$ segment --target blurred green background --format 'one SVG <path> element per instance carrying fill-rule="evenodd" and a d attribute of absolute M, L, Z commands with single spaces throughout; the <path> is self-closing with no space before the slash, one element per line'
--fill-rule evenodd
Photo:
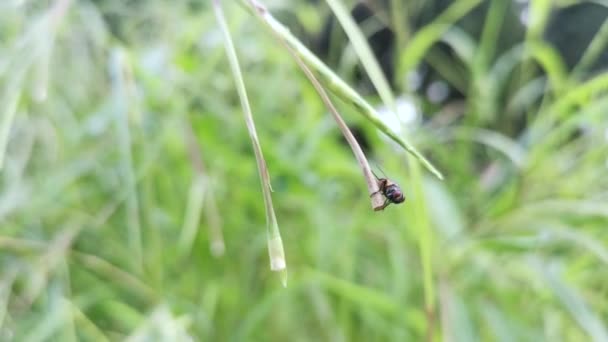
<path fill-rule="evenodd" d="M 273 187 L 273 200 L 287 259 L 288 286 L 283 288 L 278 275 L 269 270 L 264 204 L 254 156 L 211 1 L 2 0 L 0 10 L 0 341 L 102 341 L 106 340 L 179 341 L 608 341 L 608 176 L 608 75 L 604 73 L 608 28 L 605 5 L 573 1 L 391 1 L 343 2 L 355 15 L 401 105 L 401 124 L 389 113 L 384 116 L 444 173 L 444 182 L 410 163 L 406 154 L 349 105 L 336 99 L 340 112 L 359 136 L 377 173 L 380 168 L 406 192 L 407 202 L 373 213 L 360 168 L 320 98 L 286 50 L 257 18 L 234 0 L 222 3 L 236 48 Z M 264 1 L 272 13 L 374 106 L 383 106 L 356 54 L 325 1 Z"/>

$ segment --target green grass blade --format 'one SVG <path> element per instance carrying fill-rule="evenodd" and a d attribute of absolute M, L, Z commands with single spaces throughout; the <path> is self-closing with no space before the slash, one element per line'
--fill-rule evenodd
<path fill-rule="evenodd" d="M 240 68 L 237 55 L 232 40 L 219 0 L 213 1 L 216 18 L 219 24 L 223 34 L 224 40 L 223 40 L 240 101 L 255 155 L 261 184 L 264 197 L 267 223 L 267 230 L 268 248 L 270 259 L 270 266 L 272 271 L 281 272 L 282 283 L 286 287 L 286 263 L 282 240 L 272 201 L 270 179 L 266 162 L 265 162 L 257 134 L 243 77 Z"/>
<path fill-rule="evenodd" d="M 21 95 L 20 90 L 20 84 L 10 84 L 6 93 L 2 100 L 3 107 L 0 125 L 0 170 L 3 169 L 6 156 L 8 142 L 11 129 L 13 125 L 14 118 L 17 110 L 19 100 Z"/>
<path fill-rule="evenodd" d="M 357 25 L 347 9 L 344 5 L 341 0 L 326 0 L 326 1 L 342 26 L 353 46 L 359 58 L 360 62 L 367 72 L 372 82 L 377 90 L 385 105 L 394 110 L 394 105 L 395 101 L 389 85 L 383 73 L 377 60 L 373 54 L 366 38 Z"/>
<path fill-rule="evenodd" d="M 128 91 L 130 84 L 127 76 L 130 72 L 126 52 L 118 47 L 113 52 L 111 59 L 111 74 L 113 81 L 114 120 L 118 138 L 120 149 L 121 170 L 125 185 L 125 188 L 129 190 L 129 194 L 126 203 L 127 217 L 128 242 L 134 255 L 134 266 L 139 271 L 143 271 L 143 242 L 139 209 L 140 207 L 137 189 L 132 148 L 132 137 L 129 119 L 132 108 Z"/>
<path fill-rule="evenodd" d="M 382 120 L 376 110 L 351 87 L 338 76 L 307 48 L 281 23 L 274 18 L 261 4 L 256 4 L 252 9 L 248 1 L 242 0 L 248 8 L 259 12 L 265 24 L 289 44 L 309 67 L 319 74 L 320 78 L 324 81 L 324 85 L 343 100 L 358 110 L 361 114 L 381 131 L 420 161 L 423 166 L 440 179 L 443 179 L 442 174 L 412 145 L 398 134 Z"/>
<path fill-rule="evenodd" d="M 400 57 L 399 66 L 399 74 L 404 75 L 412 71 L 422 60 L 427 52 L 436 42 L 440 40 L 443 35 L 450 27 L 454 23 L 468 13 L 482 2 L 481 0 L 461 0 L 455 2 L 432 22 L 424 27 L 416 33 L 406 47 L 403 53 Z"/>
<path fill-rule="evenodd" d="M 581 295 L 573 288 L 565 283 L 559 276 L 555 267 L 548 268 L 539 266 L 541 273 L 554 293 L 570 313 L 572 317 L 580 326 L 595 342 L 608 341 L 608 331 L 602 319 L 593 313 Z"/>
<path fill-rule="evenodd" d="M 206 191 L 207 191 L 207 186 L 205 177 L 201 175 L 196 175 L 193 179 L 190 189 L 186 207 L 185 210 L 183 223 L 178 245 L 181 254 L 186 255 L 190 252 L 197 234 Z"/>
<path fill-rule="evenodd" d="M 576 66 L 574 68 L 572 72 L 573 77 L 579 76 L 583 72 L 593 66 L 593 65 L 604 51 L 608 45 L 608 19 L 604 21 L 604 22 L 594 37 Z"/>

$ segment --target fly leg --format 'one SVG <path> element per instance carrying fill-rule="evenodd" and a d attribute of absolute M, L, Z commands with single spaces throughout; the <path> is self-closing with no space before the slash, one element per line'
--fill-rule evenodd
<path fill-rule="evenodd" d="M 369 196 L 372 197 L 377 194 L 379 193 L 384 194 L 384 190 L 386 189 L 387 181 L 386 179 L 378 179 L 377 182 L 379 190 L 376 191 Z"/>
<path fill-rule="evenodd" d="M 391 201 L 388 199 L 386 199 L 382 206 L 376 209 L 377 210 L 384 210 L 387 206 L 391 204 Z"/>

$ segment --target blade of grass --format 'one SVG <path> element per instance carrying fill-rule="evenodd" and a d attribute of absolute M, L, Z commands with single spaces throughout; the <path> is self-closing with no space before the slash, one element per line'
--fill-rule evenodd
<path fill-rule="evenodd" d="M 410 20 L 408 16 L 408 12 L 404 3 L 400 0 L 390 0 L 391 26 L 395 33 L 397 46 L 397 51 L 401 51 L 401 47 L 405 44 L 406 40 L 409 39 L 410 33 Z"/>
<path fill-rule="evenodd" d="M 554 102 L 539 114 L 537 119 L 534 121 L 529 129 L 530 143 L 533 144 L 544 138 L 550 131 L 552 125 L 564 119 L 571 111 L 574 106 L 579 105 L 583 105 L 591 98 L 607 91 L 608 91 L 608 74 L 599 74 L 599 75 L 576 87 L 571 90 L 566 94 Z"/>
<path fill-rule="evenodd" d="M 359 304 L 363 307 L 369 308 L 388 315 L 398 315 L 401 310 L 401 306 L 397 303 L 389 296 L 380 291 L 366 287 L 341 279 L 329 274 L 315 270 L 309 269 L 305 274 L 337 294 Z"/>
<path fill-rule="evenodd" d="M 441 317 L 442 323 L 445 327 L 446 331 L 444 335 L 445 337 L 445 341 L 476 341 L 480 340 L 476 333 L 476 329 L 475 328 L 465 301 L 452 287 L 446 279 L 441 280 L 439 289 L 440 293 L 440 304 L 442 308 Z"/>
<path fill-rule="evenodd" d="M 205 209 L 209 232 L 209 247 L 212 254 L 217 257 L 222 256 L 225 251 L 225 245 L 219 216 L 215 202 L 215 197 L 212 191 L 205 191 L 207 203 L 203 208 L 202 203 L 205 198 L 199 199 L 195 197 L 190 200 L 200 201 L 200 208 L 196 210 L 199 213 L 191 213 L 197 216 L 196 224 L 199 225 L 200 210 Z M 189 122 L 184 124 L 185 134 L 185 138 L 191 164 L 195 174 L 195 179 L 200 179 L 199 182 L 207 179 L 207 174 L 205 165 L 202 158 L 202 152 L 191 124 Z M 194 208 L 199 208 L 195 204 L 188 201 L 189 205 L 191 204 Z"/>
<path fill-rule="evenodd" d="M 224 44 L 241 104 L 247 127 L 252 144 L 256 160 L 264 197 L 267 223 L 267 236 L 271 270 L 281 272 L 281 280 L 284 286 L 286 286 L 286 264 L 284 251 L 281 237 L 272 202 L 270 179 L 267 167 L 258 138 L 242 74 L 240 68 L 237 55 L 232 40 L 223 12 L 220 1 L 214 0 L 213 4 L 216 17 L 222 31 L 224 38 Z"/>
<path fill-rule="evenodd" d="M 121 168 L 123 179 L 125 183 L 125 188 L 129 189 L 129 196 L 126 203 L 127 219 L 128 243 L 134 255 L 133 261 L 135 269 L 139 271 L 143 271 L 143 247 L 137 188 L 132 149 L 132 141 L 129 123 L 130 104 L 128 90 L 129 86 L 127 76 L 129 68 L 126 53 L 127 52 L 117 47 L 113 52 L 110 63 L 110 71 L 112 79 L 113 98 L 115 109 L 114 120 L 117 133 L 120 150 Z"/>
<path fill-rule="evenodd" d="M 9 301 L 11 297 L 12 289 L 13 284 L 16 279 L 18 271 L 15 267 L 11 269 L 7 269 L 0 280 L 0 331 L 4 330 L 3 329 L 4 323 L 7 316 L 8 311 Z M 1 245 L 1 237 L 0 239 L 0 247 Z"/>
<path fill-rule="evenodd" d="M 469 92 L 470 96 L 469 102 L 471 105 L 471 120 L 474 116 L 484 123 L 490 120 L 495 120 L 497 113 L 496 103 L 498 95 L 494 89 L 492 79 L 488 78 L 488 71 L 490 64 L 494 58 L 496 47 L 502 25 L 504 14 L 510 2 L 501 0 L 492 0 L 489 5 L 488 11 L 485 17 L 480 41 L 475 50 L 474 55 L 469 65 L 471 73 L 471 84 Z"/>
<path fill-rule="evenodd" d="M 190 252 L 198 231 L 199 222 L 204 202 L 205 194 L 207 191 L 207 183 L 204 177 L 200 175 L 194 175 L 186 204 L 186 206 L 181 233 L 179 238 L 178 247 L 182 256 L 186 255 Z"/>
<path fill-rule="evenodd" d="M 16 57 L 8 58 L 5 66 L 10 66 L 12 73 L 6 84 L 2 100 L 4 108 L 0 110 L 2 114 L 0 124 L 0 170 L 3 169 L 10 132 L 17 109 L 19 101 L 22 95 L 22 88 L 24 85 L 24 78 L 27 72 L 39 58 L 39 64 L 43 67 L 48 67 L 54 36 L 58 25 L 69 7 L 71 0 L 58 0 L 39 20 L 38 19 L 15 45 Z M 44 83 L 47 71 L 43 69 L 35 75 Z M 0 68 L 0 75 L 5 71 Z"/>
<path fill-rule="evenodd" d="M 464 16 L 482 2 L 481 0 L 463 0 L 455 2 L 443 12 L 431 23 L 427 25 L 416 33 L 406 47 L 399 59 L 399 75 L 406 75 L 414 69 L 421 61 L 427 52 L 442 36 L 450 27 L 454 23 Z"/>
<path fill-rule="evenodd" d="M 408 157 L 414 192 L 413 196 L 416 200 L 413 203 L 413 210 L 407 212 L 412 222 L 417 231 L 419 254 L 421 262 L 423 277 L 424 300 L 427 323 L 427 329 L 426 338 L 429 342 L 433 341 L 435 314 L 435 296 L 433 268 L 433 231 L 429 219 L 427 203 L 423 189 L 421 172 L 419 164 L 413 158 Z"/>
<path fill-rule="evenodd" d="M 49 291 L 47 312 L 43 319 L 37 322 L 35 326 L 28 330 L 26 335 L 21 340 L 25 342 L 32 342 L 52 340 L 69 318 L 70 311 L 63 298 L 59 298 L 61 294 Z"/>
<path fill-rule="evenodd" d="M 54 46 L 57 29 L 63 18 L 64 18 L 71 3 L 71 0 L 57 0 L 48 13 L 49 26 L 48 35 L 45 40 L 40 42 L 40 54 L 38 62 L 34 67 L 35 69 L 35 80 L 33 92 L 33 96 L 36 101 L 42 101 L 46 100 L 48 93 L 48 85 L 50 69 L 50 64 Z"/>
<path fill-rule="evenodd" d="M 356 52 L 362 65 L 366 70 L 384 103 L 388 105 L 394 104 L 395 101 L 390 87 L 383 74 L 380 66 L 378 62 L 370 48 L 366 38 L 357 25 L 347 9 L 340 0 L 326 0 L 326 1 L 346 33 Z"/>
<path fill-rule="evenodd" d="M 486 71 L 494 57 L 496 50 L 498 46 L 497 42 L 499 38 L 506 12 L 510 3 L 509 1 L 499 0 L 492 0 L 489 6 L 488 12 L 484 20 L 484 24 L 482 34 L 479 45 L 479 48 L 476 53 L 473 68 L 479 67 L 478 71 Z"/>
<path fill-rule="evenodd" d="M 596 342 L 608 340 L 608 333 L 602 319 L 595 314 L 589 307 L 580 293 L 563 281 L 558 273 L 559 269 L 555 267 L 548 267 L 544 266 L 537 262 L 534 268 L 544 277 L 548 285 L 556 296 L 562 303 L 570 313 L 573 320 Z M 557 266 L 559 265 L 550 265 Z"/>
<path fill-rule="evenodd" d="M 445 141 L 456 140 L 467 140 L 476 142 L 485 145 L 498 151 L 505 155 L 507 157 L 519 168 L 523 167 L 528 152 L 514 140 L 502 134 L 495 131 L 472 127 L 458 126 L 445 131 L 442 135 L 441 140 Z"/>
<path fill-rule="evenodd" d="M 151 287 L 131 273 L 118 267 L 107 261 L 97 256 L 72 250 L 71 253 L 71 257 L 83 267 L 98 275 L 107 279 L 112 282 L 119 284 L 124 288 L 129 290 L 133 294 L 140 296 L 146 300 L 151 302 L 156 300 L 158 296 Z"/>
<path fill-rule="evenodd" d="M 439 49 L 431 49 L 425 58 L 426 62 L 444 78 L 446 82 L 463 94 L 467 94 L 468 90 L 468 82 L 466 78 L 466 72 L 464 68 L 454 64 L 451 60 L 449 55 Z M 446 39 L 448 38 L 446 33 Z"/>
<path fill-rule="evenodd" d="M 17 84 L 12 83 L 8 85 L 8 88 L 2 102 L 4 104 L 4 108 L 2 112 L 2 119 L 0 123 L 0 170 L 3 169 L 10 132 L 17 109 L 19 100 L 21 96 L 21 86 L 19 81 Z"/>
<path fill-rule="evenodd" d="M 528 28 L 526 34 L 526 39 L 528 42 L 533 41 L 542 41 L 542 36 L 548 21 L 551 12 L 552 2 L 551 0 L 530 0 L 528 19 Z"/>
<path fill-rule="evenodd" d="M 599 57 L 605 50 L 608 44 L 608 19 L 604 21 L 604 22 L 598 31 L 595 35 L 576 66 L 574 68 L 572 72 L 572 77 L 580 77 L 583 72 L 592 67 Z"/>
<path fill-rule="evenodd" d="M 497 58 L 493 65 L 489 67 L 489 79 L 491 79 L 495 92 L 499 89 L 503 89 L 507 86 L 507 82 L 510 78 L 516 66 L 520 63 L 524 50 L 524 46 L 521 44 L 517 44 L 499 56 Z"/>
<path fill-rule="evenodd" d="M 105 335 L 101 328 L 95 324 L 95 322 L 88 318 L 76 304 L 66 299 L 66 303 L 69 307 L 71 314 L 74 318 L 74 320 L 77 325 L 79 331 L 92 340 L 99 341 L 108 342 L 110 341 Z"/>
<path fill-rule="evenodd" d="M 540 65 L 545 71 L 551 84 L 553 93 L 558 96 L 566 89 L 567 83 L 567 73 L 565 64 L 557 51 L 548 44 L 538 41 L 540 42 L 529 42 L 527 46 L 528 51 L 531 55 Z"/>
<path fill-rule="evenodd" d="M 448 45 L 465 65 L 469 68 L 473 68 L 474 60 L 476 57 L 476 52 L 479 48 L 479 46 L 472 35 L 459 27 L 452 27 L 442 35 L 440 41 Z M 449 54 L 447 58 L 441 58 L 446 61 L 444 68 L 450 69 L 454 67 L 453 63 L 449 63 Z M 432 49 L 429 53 L 430 56 L 433 51 Z"/>
<path fill-rule="evenodd" d="M 608 106 L 608 98 L 603 98 L 593 102 L 577 111 L 571 111 L 572 114 L 563 120 L 560 125 L 548 131 L 543 140 L 535 144 L 531 150 L 529 161 L 530 165 L 541 162 L 543 157 L 547 155 L 551 151 L 557 149 L 562 143 L 566 142 L 581 125 L 595 121 L 600 121 L 605 117 Z"/>
<path fill-rule="evenodd" d="M 531 45 L 538 43 L 543 41 L 543 33 L 547 24 L 552 5 L 550 0 L 532 0 L 529 4 L 527 14 L 527 29 L 525 35 L 525 39 L 524 43 L 525 49 L 524 55 L 534 57 L 531 52 Z M 538 76 L 538 72 L 532 58 L 525 58 L 518 69 L 518 75 L 514 84 L 514 89 L 518 89 L 522 88 L 532 80 Z M 536 114 L 536 111 L 526 111 L 526 118 L 528 124 L 533 121 L 533 112 Z M 541 101 L 541 107 L 546 102 Z"/>
<path fill-rule="evenodd" d="M 423 334 L 424 320 L 418 311 L 409 309 L 403 314 L 403 308 L 401 304 L 395 301 L 393 297 L 387 295 L 383 292 L 375 289 L 359 285 L 336 277 L 330 274 L 311 269 L 306 269 L 304 276 L 304 280 L 319 284 L 339 297 L 345 299 L 349 302 L 367 310 L 372 310 L 382 314 L 395 317 L 400 322 L 402 322 L 410 328 L 420 334 Z"/>
<path fill-rule="evenodd" d="M 83 228 L 82 223 L 76 223 L 74 227 L 68 227 L 61 230 L 50 244 L 46 248 L 45 252 L 38 256 L 36 263 L 33 268 L 34 271 L 29 274 L 30 277 L 24 289 L 25 297 L 29 305 L 33 305 L 35 301 L 47 287 L 53 276 L 64 262 L 69 255 L 73 244 Z"/>

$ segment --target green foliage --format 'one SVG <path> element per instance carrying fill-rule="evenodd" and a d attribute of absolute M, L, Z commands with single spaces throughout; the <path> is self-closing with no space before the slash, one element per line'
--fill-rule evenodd
<path fill-rule="evenodd" d="M 437 39 L 458 47 L 459 64 L 444 69 L 444 77 L 467 94 L 463 118 L 450 121 L 448 114 L 425 115 L 425 124 L 415 123 L 406 136 L 443 172 L 445 181 L 439 181 L 381 135 L 346 102 L 339 106 L 347 122 L 362 125 L 374 148 L 373 157 L 406 194 L 406 203 L 373 213 L 360 169 L 318 96 L 290 56 L 257 19 L 232 2 L 223 2 L 272 184 L 272 197 L 289 267 L 289 285 L 285 290 L 268 266 L 265 208 L 255 158 L 224 49 L 224 41 L 209 3 L 96 1 L 3 1 L 0 8 L 0 340 L 157 340 L 422 340 L 432 332 L 436 339 L 519 341 L 604 341 L 608 336 L 608 266 L 608 180 L 606 176 L 607 75 L 581 76 L 604 42 L 604 26 L 575 72 L 568 71 L 556 50 L 541 40 L 551 2 L 533 0 L 531 29 L 522 44 L 504 52 L 491 48 L 491 42 L 501 28 L 486 21 L 481 41 L 450 26 L 480 2 L 457 0 L 443 16 L 417 32 L 401 27 L 401 67 L 409 69 L 434 54 L 425 52 Z M 295 3 L 289 6 L 305 23 L 319 23 L 309 5 Z M 511 134 L 514 120 L 526 121 L 522 135 Z M 497 18 L 501 3 L 494 0 L 488 15 Z M 423 96 L 409 94 L 423 104 Z"/>

